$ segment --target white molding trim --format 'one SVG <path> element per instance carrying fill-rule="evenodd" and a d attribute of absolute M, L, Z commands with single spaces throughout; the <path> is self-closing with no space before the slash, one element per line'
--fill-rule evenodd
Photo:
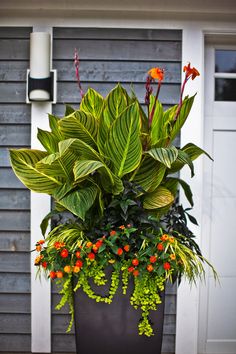
<path fill-rule="evenodd" d="M 202 75 L 204 78 L 204 35 L 201 27 L 190 25 L 192 26 L 186 26 L 183 30 L 182 55 L 182 60 L 183 66 L 188 62 L 198 69 L 202 76 L 196 78 L 194 81 L 188 82 L 185 94 L 194 95 L 197 91 L 197 95 L 189 118 L 182 130 L 181 135 L 181 147 L 190 142 L 192 142 L 199 146 L 203 146 L 203 131 L 204 109 L 204 89 Z M 198 316 L 199 294 L 199 288 L 193 285 L 190 289 L 189 285 L 184 279 L 178 289 L 177 296 L 176 354 L 197 354 L 198 346 Z M 190 174 L 188 169 L 183 169 L 180 177 L 190 183 L 195 203 L 193 213 L 201 226 L 202 206 L 202 182 L 203 174 L 202 157 L 195 162 L 195 177 L 190 181 Z M 198 242 L 200 243 L 201 228 L 197 227 L 193 228 L 191 224 L 191 228 L 198 237 Z M 182 193 L 179 200 L 184 205 L 188 205 Z"/>
<path fill-rule="evenodd" d="M 51 353 L 51 286 L 50 281 L 43 276 L 39 279 L 36 279 L 37 267 L 34 266 L 35 252 L 31 253 L 31 349 L 32 353 Z M 31 192 L 31 249 L 34 249 L 36 242 L 42 238 L 40 226 L 41 221 L 45 215 L 49 213 L 51 209 L 51 201 L 49 196 L 42 194 Z M 37 127 L 48 131 L 48 121 L 47 114 L 52 112 L 52 102 L 31 102 L 31 147 L 37 149 L 43 149 L 37 138 Z M 47 27 L 43 28 L 34 27 L 32 31 L 43 31 L 52 33 L 52 29 Z"/>

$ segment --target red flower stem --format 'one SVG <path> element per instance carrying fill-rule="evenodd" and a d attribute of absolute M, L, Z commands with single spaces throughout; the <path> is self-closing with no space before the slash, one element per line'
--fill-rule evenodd
<path fill-rule="evenodd" d="M 149 117 L 149 127 L 150 127 L 152 123 L 153 117 L 155 110 L 156 105 L 160 90 L 161 85 L 162 83 L 162 81 L 159 81 L 158 84 L 157 90 L 155 98 L 154 105 L 153 105 L 151 113 Z"/>
<path fill-rule="evenodd" d="M 180 100 L 176 113 L 175 117 L 174 118 L 174 122 L 176 121 L 178 117 L 182 106 L 183 100 L 183 95 L 185 86 L 188 79 L 187 74 L 188 73 L 186 73 L 184 81 L 181 89 Z"/>
<path fill-rule="evenodd" d="M 75 49 L 74 63 L 75 67 L 75 71 L 77 82 L 79 89 L 81 98 L 85 97 L 84 96 L 84 91 L 83 91 L 80 79 L 79 68 L 80 61 L 79 60 L 79 56 L 77 50 Z"/>

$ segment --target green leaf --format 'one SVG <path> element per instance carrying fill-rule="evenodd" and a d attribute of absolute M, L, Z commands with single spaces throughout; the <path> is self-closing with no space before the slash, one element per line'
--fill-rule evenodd
<path fill-rule="evenodd" d="M 83 179 L 85 177 L 95 172 L 96 170 L 101 176 L 101 183 L 104 189 L 109 192 L 114 194 L 118 194 L 122 192 L 124 188 L 121 179 L 120 179 L 112 173 L 108 167 L 103 163 L 99 161 L 85 160 L 81 160 L 83 161 L 78 161 L 75 163 L 74 170 L 75 180 Z"/>
<path fill-rule="evenodd" d="M 185 98 L 182 104 L 179 115 L 178 115 L 177 119 L 172 127 L 170 137 L 170 141 L 173 141 L 174 139 L 180 131 L 180 130 L 184 124 L 189 114 L 192 107 L 195 96 L 194 94 L 194 96 Z"/>
<path fill-rule="evenodd" d="M 213 161 L 212 157 L 205 151 L 196 145 L 192 143 L 188 143 L 190 144 L 185 145 L 181 150 L 188 154 L 188 155 L 192 161 L 199 157 L 202 154 L 204 154 Z"/>
<path fill-rule="evenodd" d="M 171 168 L 172 163 L 177 159 L 178 154 L 178 150 L 173 146 L 166 148 L 154 148 L 146 152 L 148 154 L 156 160 L 164 164 L 167 168 Z"/>
<path fill-rule="evenodd" d="M 111 127 L 108 138 L 107 145 L 106 144 L 107 155 L 113 162 L 116 174 L 121 177 L 137 168 L 141 160 L 142 154 L 142 147 L 140 137 L 140 130 L 141 126 L 140 121 L 139 109 L 137 104 L 132 104 L 118 117 Z"/>
<path fill-rule="evenodd" d="M 154 192 L 146 194 L 145 198 L 144 196 L 143 207 L 146 209 L 156 209 L 164 207 L 169 205 L 174 201 L 174 197 L 171 192 L 167 189 L 161 186 L 159 186 Z"/>
<path fill-rule="evenodd" d="M 183 180 L 178 178 L 170 177 L 168 178 L 167 178 L 165 183 L 165 187 L 171 190 L 172 194 L 176 195 L 172 191 L 170 186 L 176 184 L 180 184 L 183 189 L 184 192 L 186 197 L 192 207 L 194 205 L 193 201 L 193 197 L 190 186 Z M 169 186 L 170 188 L 168 188 Z"/>
<path fill-rule="evenodd" d="M 80 106 L 80 110 L 84 111 L 86 113 L 90 113 L 95 119 L 99 120 L 101 115 L 104 103 L 104 98 L 97 92 L 94 89 L 90 88 L 89 88 L 87 92 L 84 96 L 81 102 Z"/>
<path fill-rule="evenodd" d="M 128 104 L 127 97 L 128 95 L 125 89 L 119 84 L 117 84 L 117 86 L 112 90 L 110 92 L 107 96 L 105 102 L 107 106 L 107 114 L 111 117 L 113 121 L 120 116 L 121 113 L 127 108 Z"/>
<path fill-rule="evenodd" d="M 67 104 L 66 103 L 65 116 L 67 116 L 73 114 L 75 111 L 75 109 L 71 106 Z"/>
<path fill-rule="evenodd" d="M 43 130 L 39 128 L 38 127 L 38 132 L 37 137 L 40 142 L 47 152 L 52 153 L 57 152 L 58 150 L 58 144 L 60 140 L 58 139 L 56 135 L 55 135 L 51 132 Z"/>
<path fill-rule="evenodd" d="M 60 199 L 59 203 L 64 206 L 67 210 L 71 211 L 74 215 L 76 215 L 84 221 L 87 211 L 90 209 L 94 202 L 96 198 L 98 190 L 96 186 L 90 186 L 92 187 L 87 187 L 80 190 L 75 191 L 65 196 L 64 198 Z"/>
<path fill-rule="evenodd" d="M 194 175 L 194 166 L 192 162 L 192 161 L 187 153 L 180 149 L 178 151 L 178 156 L 176 161 L 172 166 L 170 173 L 173 173 L 173 171 L 176 171 L 176 167 L 177 165 L 179 168 L 179 163 L 182 167 L 186 164 L 188 165 L 191 171 L 191 177 L 195 176 Z"/>
<path fill-rule="evenodd" d="M 53 134 L 60 140 L 63 140 L 64 139 L 63 135 L 60 130 L 59 125 L 60 118 L 57 117 L 51 114 L 48 114 L 49 121 L 49 125 Z"/>
<path fill-rule="evenodd" d="M 69 138 L 77 138 L 81 140 L 94 147 L 96 147 L 96 139 L 98 127 L 98 124 L 96 120 L 91 114 L 83 112 L 84 111 L 75 111 L 73 114 L 60 120 L 59 124 L 61 131 L 66 139 Z"/>
<path fill-rule="evenodd" d="M 161 183 L 164 177 L 166 170 L 166 166 L 155 160 L 151 157 L 147 155 L 145 155 L 141 163 L 139 168 L 135 171 L 130 180 L 135 182 L 143 188 L 146 192 L 148 191 L 150 192 L 156 189 Z"/>
<path fill-rule="evenodd" d="M 59 145 L 59 151 L 61 156 L 68 150 L 72 150 L 77 155 L 77 159 L 83 159 L 94 160 L 103 161 L 101 157 L 97 151 L 93 149 L 90 145 L 87 144 L 83 141 L 79 139 L 67 139 L 65 140 L 60 142 Z"/>
<path fill-rule="evenodd" d="M 57 178 L 58 177 L 49 176 L 37 170 L 35 166 L 40 160 L 47 156 L 47 153 L 42 151 L 25 149 L 15 150 L 11 149 L 10 152 L 10 158 L 12 166 L 14 171 L 17 176 L 26 187 L 33 191 L 41 193 L 52 194 L 57 187 L 62 184 Z"/>
<path fill-rule="evenodd" d="M 165 135 L 163 131 L 164 127 L 164 123 L 163 116 L 164 118 L 163 112 L 163 108 L 161 103 L 159 102 L 161 101 L 157 101 L 150 129 L 150 143 L 151 147 L 157 144 L 159 140 L 163 137 L 163 133 L 165 137 Z M 150 111 L 151 113 L 154 104 L 155 98 L 152 94 L 150 98 Z"/>

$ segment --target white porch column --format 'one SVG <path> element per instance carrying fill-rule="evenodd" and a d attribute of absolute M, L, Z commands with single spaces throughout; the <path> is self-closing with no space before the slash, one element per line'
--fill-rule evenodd
<path fill-rule="evenodd" d="M 194 81 L 190 80 L 187 84 L 185 94 L 193 95 L 198 92 L 191 111 L 190 116 L 181 132 L 181 146 L 191 142 L 203 148 L 203 130 L 204 108 L 204 37 L 201 28 L 191 23 L 183 28 L 182 64 L 185 65 L 189 62 L 200 72 L 201 76 L 196 78 Z M 198 318 L 199 296 L 199 288 L 193 285 L 191 288 L 187 282 L 183 280 L 177 292 L 177 313 L 176 336 L 176 354 L 197 354 L 198 338 Z M 195 177 L 191 179 L 189 168 L 184 168 L 181 172 L 181 178 L 191 185 L 194 201 L 194 209 L 192 213 L 197 219 L 201 227 L 202 205 L 202 185 L 203 173 L 202 158 L 200 158 L 194 163 L 195 169 Z M 191 224 L 191 229 L 197 236 L 197 242 L 200 242 L 201 228 Z M 182 193 L 179 201 L 184 205 L 189 205 L 186 201 Z"/>
<path fill-rule="evenodd" d="M 31 253 L 31 335 L 32 333 L 31 342 L 31 347 L 32 353 L 51 353 L 51 291 L 50 282 L 42 274 L 41 281 L 38 277 L 36 280 L 37 267 L 34 266 L 35 252 Z M 49 196 L 42 194 L 31 192 L 31 249 L 34 249 L 36 242 L 42 238 L 40 226 L 41 221 L 46 214 L 50 212 L 51 205 Z M 31 148 L 44 150 L 37 138 L 37 127 L 48 131 L 48 119 L 47 114 L 52 112 L 52 104 L 49 102 L 31 102 Z M 43 31 L 51 33 L 52 32 L 51 28 L 34 27 L 33 31 Z"/>

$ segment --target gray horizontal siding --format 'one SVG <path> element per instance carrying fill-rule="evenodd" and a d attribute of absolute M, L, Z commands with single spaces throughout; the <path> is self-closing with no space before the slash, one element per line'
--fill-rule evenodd
<path fill-rule="evenodd" d="M 149 69 L 156 66 L 164 68 L 165 72 L 165 78 L 160 95 L 160 99 L 166 108 L 173 104 L 177 103 L 179 98 L 181 71 L 181 31 L 163 30 L 104 29 L 72 28 L 54 28 L 53 66 L 58 72 L 58 102 L 53 108 L 54 115 L 63 116 L 65 103 L 71 104 L 75 108 L 79 107 L 80 97 L 76 81 L 73 60 L 74 48 L 79 49 L 80 61 L 80 77 L 84 91 L 91 86 L 105 97 L 118 81 L 130 92 L 130 84 L 132 83 L 137 96 L 140 102 L 144 103 L 146 75 Z M 52 287 L 52 352 L 75 352 L 74 334 L 64 335 L 68 321 L 68 308 L 64 308 L 59 312 L 53 309 L 59 300 L 55 283 Z M 165 321 L 162 353 L 174 353 L 175 338 L 176 287 L 168 284 L 166 290 Z"/>
<path fill-rule="evenodd" d="M 16 177 L 10 167 L 9 154 L 8 148 L 20 148 L 30 145 L 30 106 L 25 105 L 26 91 L 26 71 L 28 67 L 29 49 L 29 38 L 30 28 L 12 28 L 0 28 L 0 152 L 0 274 L 0 352 L 29 352 L 31 348 L 31 329 L 30 270 L 30 193 Z"/>

